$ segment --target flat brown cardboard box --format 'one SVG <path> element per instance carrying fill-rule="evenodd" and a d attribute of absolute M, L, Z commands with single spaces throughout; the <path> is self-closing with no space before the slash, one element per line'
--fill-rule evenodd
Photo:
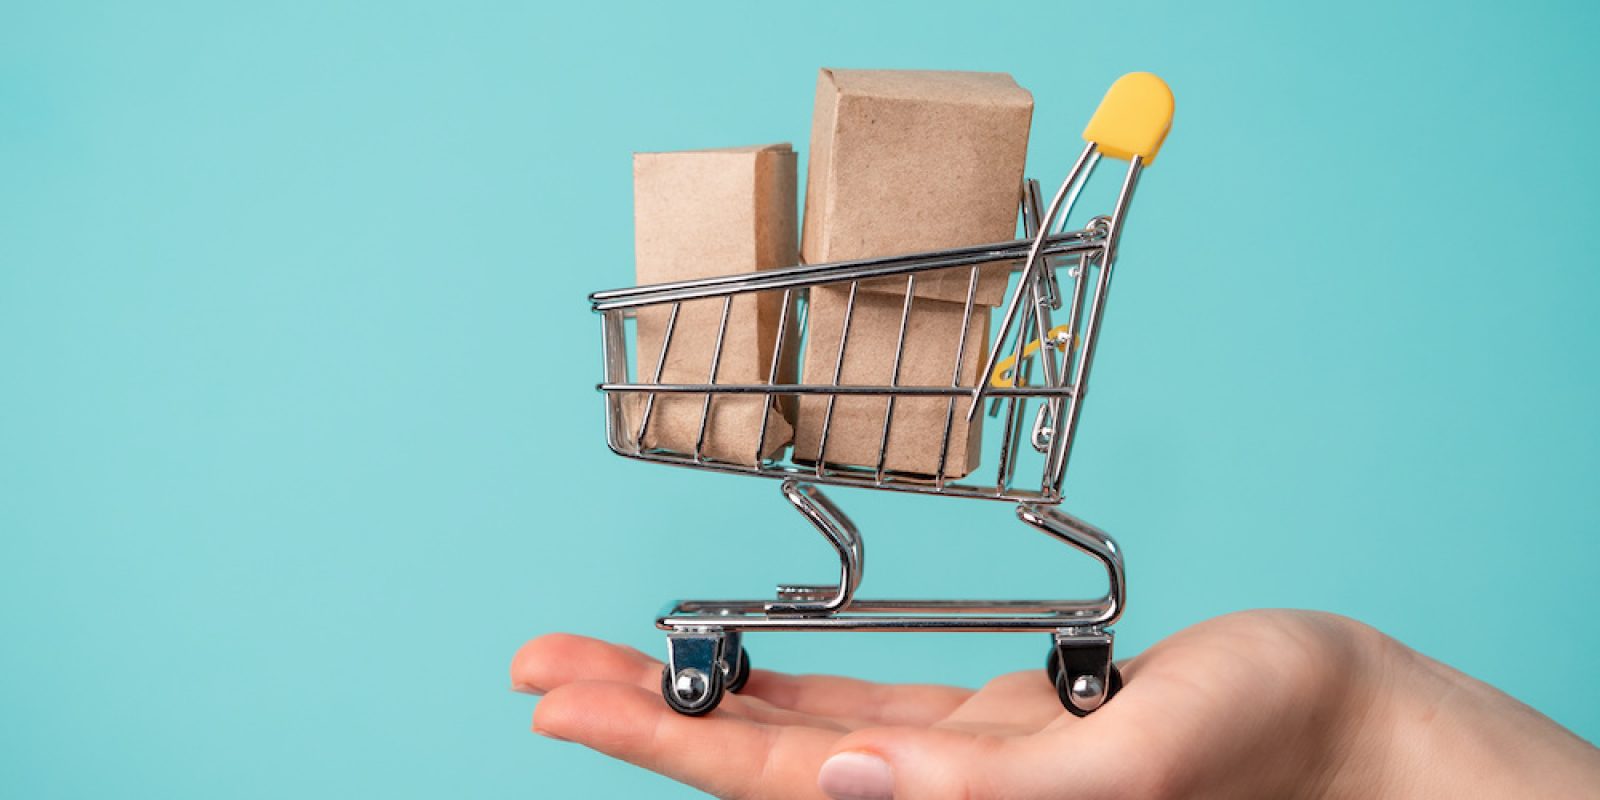
<path fill-rule="evenodd" d="M 796 264 L 796 155 L 789 143 L 729 149 L 634 154 L 636 280 L 641 285 L 756 271 Z M 714 381 L 710 371 L 724 304 L 720 298 L 683 302 L 674 325 L 670 348 L 660 372 L 660 383 L 766 383 L 779 333 L 782 293 L 736 296 L 728 314 L 724 346 Z M 775 454 L 792 439 L 792 402 L 772 404 L 760 396 L 713 396 L 701 452 L 707 458 L 749 466 Z M 660 394 L 654 399 L 642 446 L 687 454 L 695 452 L 705 394 Z M 653 382 L 672 306 L 642 307 L 637 313 L 637 381 Z M 635 393 L 623 402 L 629 440 L 636 437 L 647 395 Z M 788 344 L 778 380 L 793 380 L 794 344 Z"/>
<path fill-rule="evenodd" d="M 939 473 L 941 445 L 949 419 L 950 435 L 944 467 L 944 476 L 955 479 L 973 471 L 979 463 L 982 416 L 969 425 L 966 420 L 970 397 L 957 397 L 952 415 L 949 397 L 895 397 L 884 468 L 897 474 L 932 477 Z M 962 333 L 965 304 L 913 297 L 897 386 L 950 386 Z M 839 384 L 890 385 L 905 297 L 861 291 L 856 294 Z M 883 439 L 882 430 L 888 398 L 872 396 L 838 396 L 828 426 L 824 463 L 875 468 Z M 848 287 L 817 287 L 810 291 L 803 383 L 832 384 L 849 292 Z M 829 398 L 823 394 L 801 397 L 793 454 L 797 462 L 816 462 Z M 959 385 L 973 388 L 986 353 L 990 308 L 975 305 L 960 363 Z"/>
<path fill-rule="evenodd" d="M 1033 103 L 1031 94 L 1005 73 L 822 69 L 818 80 L 809 158 L 801 254 L 805 262 L 815 264 L 1010 240 L 1015 237 Z M 963 267 L 919 276 L 915 293 L 921 297 L 965 303 L 971 270 Z M 981 269 L 976 303 L 991 306 L 1003 305 L 1011 266 L 998 263 Z M 862 283 L 863 290 L 903 294 L 904 280 L 896 278 Z"/>

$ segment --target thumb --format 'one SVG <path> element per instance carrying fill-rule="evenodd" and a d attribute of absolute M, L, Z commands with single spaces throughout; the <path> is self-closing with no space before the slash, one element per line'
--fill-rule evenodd
<path fill-rule="evenodd" d="M 1012 739 L 951 730 L 891 727 L 862 729 L 840 739 L 818 773 L 818 788 L 834 800 L 938 800 L 942 798 L 977 798 L 1018 795 L 1018 788 L 1010 777 L 1025 777 L 1028 770 L 1018 764 Z"/>

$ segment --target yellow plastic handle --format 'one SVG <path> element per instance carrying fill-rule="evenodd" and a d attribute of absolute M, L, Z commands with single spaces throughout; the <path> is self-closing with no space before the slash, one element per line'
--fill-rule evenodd
<path fill-rule="evenodd" d="M 990 379 L 990 386 L 997 388 L 1010 388 L 1016 385 L 1014 376 L 1010 374 L 1013 370 L 1017 356 L 1013 354 L 996 363 Z M 1054 328 L 1047 332 L 1048 338 L 1054 341 L 1059 341 L 1070 332 L 1068 326 L 1062 325 Z M 1030 357 L 1038 351 L 1041 345 L 1039 339 L 1034 339 L 1025 346 L 1022 354 L 1023 358 Z"/>
<path fill-rule="evenodd" d="M 1171 90 L 1162 79 L 1151 73 L 1137 72 L 1122 76 L 1109 89 L 1082 135 L 1085 141 L 1097 143 L 1100 153 L 1113 158 L 1129 160 L 1136 155 L 1141 156 L 1147 165 L 1153 162 L 1170 129 L 1175 103 Z"/>

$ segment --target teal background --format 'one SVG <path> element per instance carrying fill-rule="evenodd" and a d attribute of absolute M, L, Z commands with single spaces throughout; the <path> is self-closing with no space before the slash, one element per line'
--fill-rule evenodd
<path fill-rule="evenodd" d="M 1137 198 L 1065 507 L 1117 534 L 1130 557 L 1131 605 L 1118 633 L 1124 656 L 1209 616 L 1262 605 L 1321 608 L 1356 616 L 1516 696 L 1591 740 L 1600 737 L 1597 443 L 1597 120 L 1594 4 L 1154 4 L 571 6 L 471 3 L 99 4 L 11 2 L 0 9 L 0 794 L 12 797 L 161 796 L 684 797 L 688 789 L 526 730 L 535 700 L 508 692 L 508 659 L 527 637 L 565 628 L 660 650 L 650 616 L 670 596 L 765 593 L 774 581 L 824 579 L 831 557 L 768 483 L 641 465 L 611 456 L 602 443 L 597 324 L 584 294 L 631 282 L 630 152 L 792 140 L 804 151 L 818 66 L 1008 70 L 1037 96 L 1030 174 L 1057 181 L 1077 152 L 1080 128 L 1111 79 L 1138 68 L 1163 74 L 1178 96 L 1177 124 Z M 1095 592 L 1093 567 L 1021 527 L 1001 505 L 840 492 L 869 538 L 873 594 L 1044 595 Z M 967 684 L 1043 661 L 1037 636 L 757 636 L 758 665 Z"/>

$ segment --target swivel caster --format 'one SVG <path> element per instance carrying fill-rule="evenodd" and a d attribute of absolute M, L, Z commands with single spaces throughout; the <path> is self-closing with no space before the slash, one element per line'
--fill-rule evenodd
<path fill-rule="evenodd" d="M 1105 637 L 1102 643 L 1098 638 L 1079 644 L 1059 639 L 1051 646 L 1046 663 L 1046 674 L 1054 687 L 1064 708 L 1075 716 L 1085 717 L 1111 700 L 1123 687 L 1123 679 L 1119 669 L 1111 660 L 1110 639 Z"/>
<path fill-rule="evenodd" d="M 709 713 L 719 705 L 725 693 L 743 688 L 750 675 L 749 657 L 742 645 L 740 633 L 714 630 L 690 633 L 673 633 L 668 636 L 669 652 L 668 663 L 663 667 L 661 688 L 663 699 L 676 712 L 689 716 L 701 716 Z"/>
<path fill-rule="evenodd" d="M 674 676 L 671 666 L 664 666 L 662 673 L 662 695 L 667 704 L 675 711 L 686 716 L 701 716 L 709 713 L 719 705 L 726 687 L 720 670 L 705 671 L 692 667 L 682 669 Z"/>

